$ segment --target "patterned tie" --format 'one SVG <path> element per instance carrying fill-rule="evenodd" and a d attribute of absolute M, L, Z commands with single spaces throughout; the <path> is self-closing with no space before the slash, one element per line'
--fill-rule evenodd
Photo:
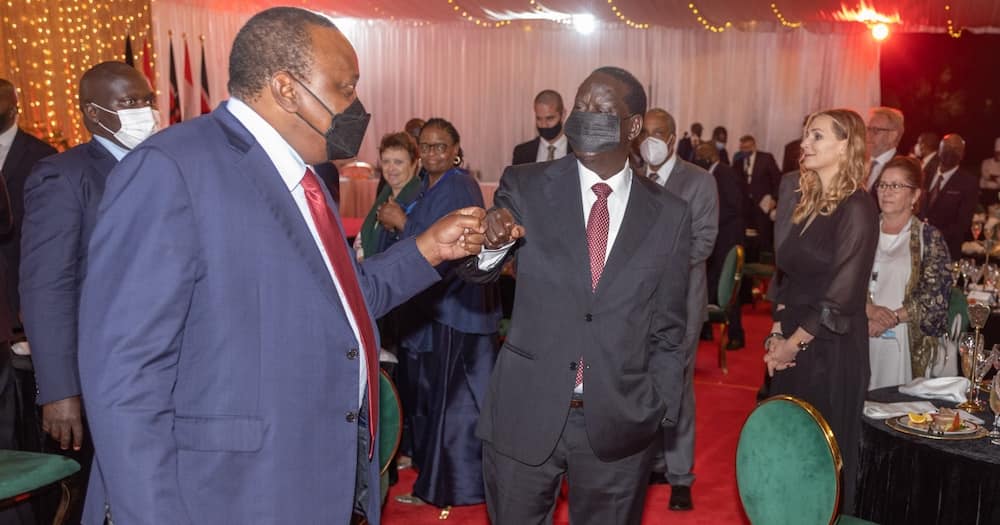
<path fill-rule="evenodd" d="M 878 165 L 878 160 L 872 159 L 870 164 L 870 168 L 867 181 L 867 186 L 870 191 L 874 191 L 875 190 L 874 186 L 875 182 L 874 178 L 875 170 Z"/>
<path fill-rule="evenodd" d="M 648 176 L 649 179 L 654 182 L 658 182 L 659 178 L 658 174 L 655 172 L 650 172 Z"/>
<path fill-rule="evenodd" d="M 329 207 L 317 177 L 308 167 L 301 182 L 304 190 L 309 209 L 324 248 L 347 302 L 347 306 L 358 327 L 367 366 L 368 422 L 370 439 L 369 460 L 373 457 L 378 419 L 379 398 L 377 389 L 379 382 L 377 345 L 374 330 L 352 261 L 347 249 L 346 238 Z"/>
<path fill-rule="evenodd" d="M 550 161 L 555 160 L 555 156 L 556 147 L 553 145 L 548 145 L 548 151 L 547 160 Z"/>
<path fill-rule="evenodd" d="M 933 205 L 937 198 L 942 186 L 943 177 L 939 171 L 936 175 L 931 189 L 929 193 L 928 203 L 929 207 Z"/>
<path fill-rule="evenodd" d="M 607 200 L 612 191 L 611 187 L 605 183 L 597 183 L 590 188 L 598 197 L 591 209 L 587 224 L 587 236 L 592 282 L 592 291 L 596 291 L 597 286 L 604 268 L 606 251 L 610 224 L 610 217 Z M 575 386 L 579 387 L 583 381 L 584 362 L 581 355 L 577 368 Z"/>
<path fill-rule="evenodd" d="M 744 171 L 746 175 L 747 180 L 747 184 L 752 184 L 752 173 L 750 163 L 750 156 L 746 156 L 744 163 Z"/>

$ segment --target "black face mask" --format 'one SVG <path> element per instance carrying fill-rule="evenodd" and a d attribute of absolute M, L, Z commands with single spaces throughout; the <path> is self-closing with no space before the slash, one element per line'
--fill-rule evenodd
<path fill-rule="evenodd" d="M 961 161 L 961 158 L 958 153 L 951 149 L 942 149 L 939 153 L 940 160 L 940 164 L 944 166 L 953 167 L 959 165 Z"/>
<path fill-rule="evenodd" d="M 330 110 L 328 106 L 305 85 L 296 79 L 296 80 L 332 117 L 330 125 L 325 134 L 300 115 L 296 113 L 307 125 L 325 138 L 327 159 L 331 160 L 348 159 L 356 156 L 363 140 L 371 115 L 367 113 L 358 98 L 341 113 L 337 114 Z"/>
<path fill-rule="evenodd" d="M 557 137 L 562 131 L 563 127 L 562 121 L 560 121 L 554 126 L 546 128 L 538 127 L 537 129 L 538 133 L 541 137 L 547 141 L 551 141 Z"/>
<path fill-rule="evenodd" d="M 620 146 L 622 141 L 620 124 L 622 120 L 618 115 L 588 112 L 574 110 L 570 115 L 565 124 L 566 128 L 565 132 L 572 149 L 577 152 L 586 153 L 601 153 L 614 150 Z"/>

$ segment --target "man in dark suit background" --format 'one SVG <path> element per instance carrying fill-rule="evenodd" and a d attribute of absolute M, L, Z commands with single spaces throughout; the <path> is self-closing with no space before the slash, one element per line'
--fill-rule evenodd
<path fill-rule="evenodd" d="M 938 151 L 939 162 L 936 171 L 926 185 L 920 217 L 940 230 L 948 247 L 952 260 L 961 259 L 961 242 L 971 227 L 972 217 L 979 199 L 979 190 L 978 177 L 964 170 L 960 166 L 965 154 L 965 141 L 957 134 L 946 134 L 940 144 Z"/>
<path fill-rule="evenodd" d="M 564 104 L 561 95 L 554 90 L 546 89 L 536 95 L 533 106 L 538 136 L 531 140 L 517 145 L 513 152 L 512 165 L 550 161 L 559 159 L 573 152 L 572 148 L 563 132 L 563 122 L 565 114 Z"/>
<path fill-rule="evenodd" d="M 695 164 L 705 169 L 715 177 L 719 198 L 718 232 L 712 253 L 707 262 L 708 294 L 708 303 L 717 304 L 718 286 L 723 264 L 728 253 L 735 245 L 742 244 L 745 231 L 743 206 L 746 199 L 743 194 L 741 178 L 733 168 L 720 162 L 717 149 L 707 144 L 696 148 Z M 739 303 L 734 309 L 739 315 Z"/>
<path fill-rule="evenodd" d="M 8 80 L 0 79 L 0 167 L 0 172 L 6 183 L 13 217 L 13 227 L 9 233 L 0 239 L 0 252 L 7 263 L 7 299 L 10 310 L 16 314 L 21 310 L 18 289 L 21 226 L 24 213 L 24 186 L 29 174 L 37 161 L 58 152 L 52 146 L 19 129 L 17 121 L 17 98 L 14 86 Z"/>
<path fill-rule="evenodd" d="M 690 272 L 687 294 L 687 321 L 682 348 L 686 358 L 682 399 L 677 424 L 664 430 L 662 453 L 654 462 L 653 471 L 664 474 L 671 487 L 671 496 L 668 506 L 671 510 L 689 510 L 693 508 L 691 487 L 695 479 L 693 471 L 695 436 L 695 401 L 693 379 L 695 358 L 701 329 L 707 315 L 706 261 L 711 254 L 717 237 L 719 222 L 719 197 L 714 178 L 697 166 L 677 157 L 674 153 L 676 138 L 676 123 L 672 115 L 660 108 L 652 108 L 645 114 L 643 132 L 637 139 L 642 157 L 646 163 L 646 176 L 687 203 L 691 211 Z"/>
<path fill-rule="evenodd" d="M 702 123 L 696 122 L 690 126 L 690 135 L 687 134 L 679 140 L 677 147 L 677 154 L 680 159 L 690 162 L 694 162 L 695 150 L 700 143 L 702 143 L 701 135 L 703 131 Z"/>
<path fill-rule="evenodd" d="M 93 452 L 82 415 L 77 357 L 78 304 L 82 279 L 86 272 L 87 248 L 108 173 L 139 142 L 156 131 L 158 116 L 155 112 L 155 96 L 146 79 L 138 70 L 122 62 L 103 62 L 82 74 L 79 86 L 79 101 L 85 127 L 92 135 L 92 140 L 41 161 L 35 167 L 25 186 L 25 212 L 22 236 L 20 292 L 25 333 L 30 343 L 38 394 L 36 401 L 42 412 L 41 429 L 53 439 L 45 445 L 46 451 L 61 451 L 82 465 L 78 496 L 83 496 Z M 84 497 L 75 497 L 75 506 L 70 511 L 70 522 L 79 523 Z"/>
<path fill-rule="evenodd" d="M 574 524 L 640 523 L 652 456 L 662 427 L 677 423 L 686 359 L 683 346 L 687 308 L 685 300 L 690 266 L 691 216 L 686 202 L 631 171 L 628 159 L 631 141 L 640 134 L 647 101 L 642 84 L 621 68 L 605 67 L 596 70 L 580 85 L 566 129 L 576 155 L 552 162 L 507 168 L 486 221 L 489 246 L 502 249 L 469 261 L 464 268 L 469 278 L 487 280 L 498 276 L 505 255 L 517 254 L 517 290 L 509 334 L 498 358 L 476 433 L 484 442 L 484 470 L 489 515 L 494 525 L 518 525 L 550 521 L 561 480 L 568 480 L 570 519 Z M 526 233 L 515 247 L 507 243 Z"/>
<path fill-rule="evenodd" d="M 360 513 L 372 524 L 380 523 L 379 462 L 377 450 L 378 342 L 373 320 L 441 278 L 434 265 L 479 252 L 484 211 L 471 207 L 449 214 L 423 232 L 358 265 L 348 245 L 334 203 L 308 165 L 355 156 L 370 120 L 355 92 L 360 75 L 355 49 L 327 17 L 298 8 L 271 8 L 255 15 L 239 30 L 230 52 L 229 100 L 208 115 L 178 124 L 156 134 L 126 156 L 109 174 L 89 248 L 81 298 L 78 348 L 82 394 L 96 452 L 85 513 L 86 525 L 103 525 L 107 513 L 116 524 L 256 523 L 350 523 Z"/>

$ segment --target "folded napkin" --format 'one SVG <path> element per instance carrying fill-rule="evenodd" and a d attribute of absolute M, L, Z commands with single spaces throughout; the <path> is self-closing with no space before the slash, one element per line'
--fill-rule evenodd
<path fill-rule="evenodd" d="M 936 407 L 932 403 L 925 401 L 904 402 L 890 403 L 882 403 L 870 401 L 865 401 L 863 412 L 865 416 L 874 419 L 886 419 L 903 416 L 909 413 L 933 413 L 937 411 Z"/>
<path fill-rule="evenodd" d="M 927 399 L 937 399 L 957 403 L 966 402 L 966 393 L 970 384 L 969 380 L 964 377 L 939 377 L 937 378 L 918 378 L 905 385 L 899 386 L 899 393 Z"/>

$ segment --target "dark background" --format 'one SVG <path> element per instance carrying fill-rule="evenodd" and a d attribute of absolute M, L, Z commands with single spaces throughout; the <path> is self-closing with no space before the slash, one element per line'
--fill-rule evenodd
<path fill-rule="evenodd" d="M 900 154 L 910 153 L 919 133 L 932 130 L 941 136 L 956 131 L 966 140 L 967 148 L 963 165 L 974 169 L 978 177 L 981 160 L 993 156 L 994 140 L 1000 136 L 1000 35 L 979 35 L 963 32 L 962 36 L 956 39 L 947 34 L 894 33 L 882 44 L 880 70 L 882 105 L 901 109 L 905 117 L 905 132 L 899 147 Z"/>

